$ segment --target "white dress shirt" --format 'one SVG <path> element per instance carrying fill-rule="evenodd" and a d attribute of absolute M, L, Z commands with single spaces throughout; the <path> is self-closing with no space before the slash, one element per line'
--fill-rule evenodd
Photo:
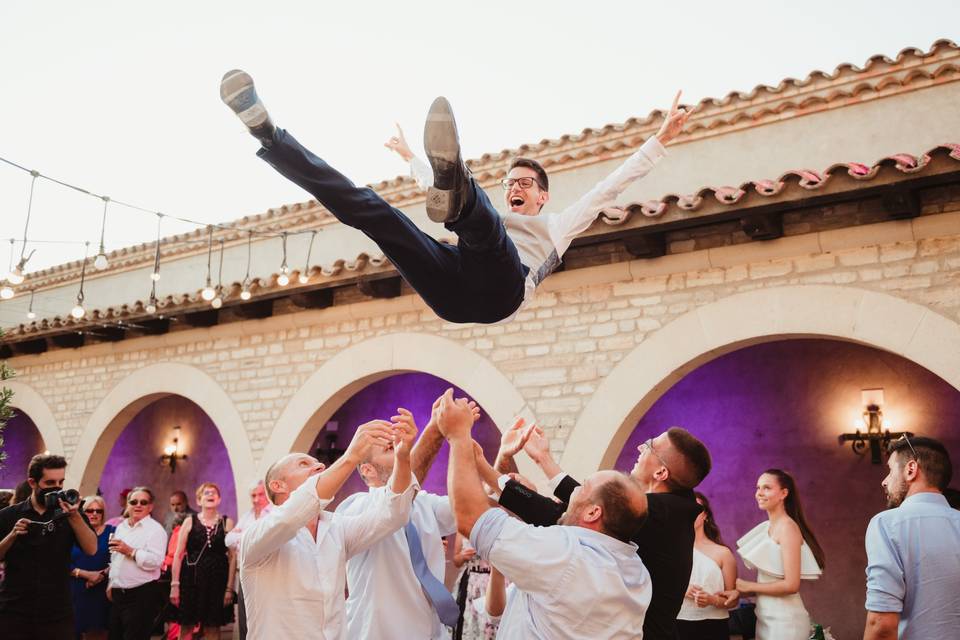
<path fill-rule="evenodd" d="M 131 526 L 128 518 L 124 518 L 117 527 L 113 537 L 124 542 L 135 550 L 132 558 L 117 552 L 111 553 L 109 572 L 109 587 L 127 589 L 137 587 L 159 578 L 167 547 L 167 535 L 162 525 L 151 517 L 147 516 Z"/>
<path fill-rule="evenodd" d="M 242 516 L 231 531 L 227 532 L 225 536 L 225 545 L 229 548 L 236 550 L 238 549 L 243 532 L 254 522 L 261 518 L 272 509 L 273 505 L 269 502 L 261 511 L 259 519 L 255 514 L 254 509 L 251 509 Z"/>
<path fill-rule="evenodd" d="M 347 580 L 349 595 L 346 605 L 348 637 L 370 640 L 447 640 L 450 636 L 424 592 L 413 569 L 405 531 L 401 528 L 347 562 Z M 442 583 L 445 575 L 445 558 L 441 538 L 457 531 L 449 498 L 420 491 L 414 500 L 410 519 L 417 529 L 429 571 Z M 337 514 L 357 516 L 374 507 L 386 486 L 349 496 L 337 509 Z"/>
<path fill-rule="evenodd" d="M 637 555 L 637 546 L 582 527 L 574 526 L 535 527 L 511 518 L 501 509 L 490 509 L 479 518 L 471 533 L 471 541 L 480 557 L 487 560 L 518 587 L 510 592 L 497 636 L 498 640 L 573 640 L 642 639 L 643 621 L 652 596 L 652 587 L 649 574 Z"/>
<path fill-rule="evenodd" d="M 291 493 L 287 501 L 253 523 L 242 535 L 240 545 L 240 576 L 246 604 L 249 639 L 306 638 L 337 640 L 346 638 L 345 605 L 346 561 L 404 525 L 409 520 L 411 503 L 418 487 L 414 479 L 402 494 L 396 494 L 386 488 L 362 515 L 346 516 L 321 511 L 331 500 L 321 500 L 317 494 L 315 481 L 308 480 Z M 311 536 L 307 524 L 319 516 L 316 540 Z"/>
<path fill-rule="evenodd" d="M 614 205 L 620 194 L 635 181 L 645 176 L 667 152 L 656 136 L 650 136 L 637 151 L 630 156 L 616 169 L 568 207 L 557 213 L 542 213 L 532 216 L 509 212 L 501 214 L 506 231 L 516 247 L 522 264 L 530 268 L 525 283 L 524 299 L 516 313 L 500 322 L 508 321 L 533 299 L 536 287 L 560 265 L 562 257 L 577 235 L 589 228 L 601 210 Z M 410 161 L 412 175 L 423 189 L 433 184 L 432 169 L 420 158 L 413 156 Z"/>

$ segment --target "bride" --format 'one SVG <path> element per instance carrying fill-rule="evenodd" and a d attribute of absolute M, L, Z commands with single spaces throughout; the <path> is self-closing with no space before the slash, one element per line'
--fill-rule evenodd
<path fill-rule="evenodd" d="M 757 570 L 758 578 L 756 582 L 737 579 L 735 588 L 743 594 L 756 593 L 757 640 L 806 640 L 810 633 L 810 620 L 799 593 L 801 579 L 814 580 L 821 575 L 825 560 L 824 553 L 804 517 L 794 478 L 780 469 L 769 469 L 762 474 L 757 483 L 756 498 L 759 508 L 767 512 L 768 520 L 759 524 L 738 541 L 738 551 L 748 568 Z"/>

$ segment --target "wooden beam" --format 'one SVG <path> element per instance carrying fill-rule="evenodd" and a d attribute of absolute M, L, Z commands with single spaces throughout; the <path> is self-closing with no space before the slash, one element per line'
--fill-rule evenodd
<path fill-rule="evenodd" d="M 169 331 L 170 323 L 170 318 L 156 318 L 154 319 L 138 321 L 137 324 L 137 329 L 145 335 L 161 335 L 166 333 Z"/>
<path fill-rule="evenodd" d="M 291 303 L 298 307 L 306 309 L 326 308 L 333 305 L 334 295 L 334 288 L 325 288 L 299 293 L 294 293 L 289 296 Z"/>
<path fill-rule="evenodd" d="M 213 309 L 208 310 L 198 311 L 184 314 L 181 318 L 184 322 L 190 326 L 197 327 L 210 327 L 218 324 L 219 318 L 218 310 Z"/>
<path fill-rule="evenodd" d="M 398 275 L 397 277 L 378 279 L 374 280 L 366 279 L 360 279 L 357 284 L 358 288 L 363 294 L 374 298 L 383 299 L 394 298 L 400 296 L 402 283 L 402 279 Z"/>
<path fill-rule="evenodd" d="M 274 299 L 263 299 L 261 300 L 251 301 L 231 307 L 235 314 L 240 317 L 246 319 L 259 319 L 271 317 L 273 314 L 273 305 Z"/>
<path fill-rule="evenodd" d="M 60 334 L 51 336 L 51 340 L 56 347 L 61 348 L 78 348 L 84 346 L 85 342 L 85 338 L 84 333 L 76 332 L 74 333 Z"/>
<path fill-rule="evenodd" d="M 38 354 L 46 352 L 48 348 L 48 344 L 45 338 L 38 338 L 31 340 L 23 341 L 14 343 L 11 345 L 15 353 L 26 355 Z"/>

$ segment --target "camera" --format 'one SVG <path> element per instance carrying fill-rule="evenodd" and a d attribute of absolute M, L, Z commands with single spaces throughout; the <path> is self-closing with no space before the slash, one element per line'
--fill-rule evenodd
<path fill-rule="evenodd" d="M 66 503 L 72 505 L 77 504 L 80 499 L 80 495 L 78 491 L 74 489 L 67 489 L 48 493 L 44 497 L 44 505 L 46 509 L 58 509 L 61 500 Z"/>

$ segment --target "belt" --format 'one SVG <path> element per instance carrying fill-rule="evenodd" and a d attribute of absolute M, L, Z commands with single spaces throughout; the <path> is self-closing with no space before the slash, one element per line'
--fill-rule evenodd
<path fill-rule="evenodd" d="M 114 587 L 111 588 L 111 592 L 114 594 L 121 594 L 119 595 L 129 594 L 141 590 L 146 587 L 155 585 L 159 582 L 155 580 L 133 587 L 124 588 Z"/>

